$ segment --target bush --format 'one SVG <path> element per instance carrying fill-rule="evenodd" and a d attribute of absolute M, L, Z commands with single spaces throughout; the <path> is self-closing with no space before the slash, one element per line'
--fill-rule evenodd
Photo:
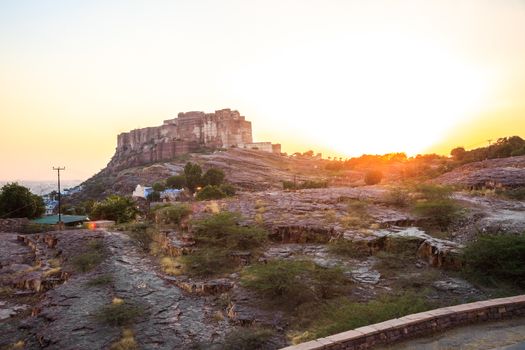
<path fill-rule="evenodd" d="M 155 210 L 155 214 L 156 222 L 160 224 L 169 224 L 180 225 L 183 219 L 188 217 L 192 213 L 191 206 L 184 204 L 175 204 L 169 206 L 163 207 Z"/>
<path fill-rule="evenodd" d="M 137 246 L 146 252 L 150 251 L 153 241 L 153 237 L 154 229 L 149 225 L 145 223 L 138 223 L 131 225 L 127 225 L 124 229 Z"/>
<path fill-rule="evenodd" d="M 219 188 L 226 196 L 230 197 L 235 195 L 236 194 L 236 190 L 234 186 L 230 184 L 221 184 Z"/>
<path fill-rule="evenodd" d="M 112 195 L 101 201 L 94 204 L 91 215 L 93 219 L 98 220 L 102 219 L 115 221 L 118 223 L 122 223 L 132 221 L 136 217 L 138 210 L 132 199 L 128 197 L 123 197 L 116 195 Z"/>
<path fill-rule="evenodd" d="M 201 185 L 202 181 L 202 171 L 201 167 L 197 164 L 196 164 L 189 162 L 185 165 L 184 171 L 184 175 L 186 180 L 186 185 L 191 192 L 193 193 L 197 187 Z"/>
<path fill-rule="evenodd" d="M 257 248 L 263 245 L 267 239 L 267 232 L 262 228 L 251 226 L 239 226 L 240 216 L 226 211 L 215 214 L 203 219 L 197 220 L 193 222 L 193 236 L 196 242 L 199 246 L 212 248 L 219 247 L 226 248 L 229 250 L 248 250 Z"/>
<path fill-rule="evenodd" d="M 296 183 L 291 181 L 283 181 L 283 189 L 288 190 L 304 189 L 317 188 L 324 188 L 328 187 L 328 185 L 327 181 L 321 181 L 323 180 L 316 181 L 312 180 L 308 180 L 300 183 Z"/>
<path fill-rule="evenodd" d="M 427 218 L 431 223 L 436 225 L 444 232 L 453 222 L 461 217 L 461 207 L 454 201 L 450 199 L 436 199 L 434 200 L 429 200 L 416 203 L 413 210 L 419 216 Z"/>
<path fill-rule="evenodd" d="M 337 268 L 324 268 L 307 261 L 277 260 L 268 261 L 268 262 L 250 266 L 244 269 L 241 278 L 241 282 L 243 286 L 254 290 L 263 296 L 275 302 L 281 303 L 285 302 L 288 306 L 295 306 L 305 302 L 321 298 L 328 298 L 338 294 L 349 282 L 344 275 L 341 269 Z"/>
<path fill-rule="evenodd" d="M 363 258 L 369 256 L 369 249 L 367 245 L 362 243 L 361 244 L 342 238 L 336 239 L 329 242 L 328 247 L 329 251 L 333 253 L 338 255 L 345 256 L 358 259 Z"/>
<path fill-rule="evenodd" d="M 159 202 L 161 200 L 161 196 L 160 192 L 156 191 L 153 191 L 147 195 L 147 200 L 151 202 Z"/>
<path fill-rule="evenodd" d="M 525 187 L 517 187 L 519 188 L 507 189 L 500 189 L 496 190 L 496 193 L 501 196 L 511 199 L 518 200 L 525 200 Z"/>
<path fill-rule="evenodd" d="M 42 197 L 32 194 L 29 189 L 15 182 L 13 183 L 9 183 L 3 186 L 0 190 L 0 218 L 17 218 L 26 217 L 30 219 L 41 216 L 45 211 L 45 206 Z"/>
<path fill-rule="evenodd" d="M 185 187 L 186 185 L 186 177 L 183 175 L 174 175 L 176 176 L 172 176 L 166 179 L 166 185 L 170 188 L 177 189 L 181 189 Z"/>
<path fill-rule="evenodd" d="M 448 186 L 437 185 L 429 184 L 418 184 L 415 189 L 423 199 L 430 200 L 436 200 L 449 199 L 452 194 L 452 188 Z"/>
<path fill-rule="evenodd" d="M 408 190 L 403 189 L 398 187 L 390 189 L 384 196 L 384 201 L 388 204 L 397 207 L 407 207 L 410 203 L 411 201 Z"/>
<path fill-rule="evenodd" d="M 155 182 L 152 187 L 155 192 L 161 192 L 165 190 L 166 188 L 165 184 L 164 184 L 160 182 Z"/>
<path fill-rule="evenodd" d="M 239 328 L 227 334 L 224 341 L 224 349 L 237 350 L 254 350 L 262 348 L 266 345 L 268 345 L 270 338 L 275 334 L 272 330 L 261 328 Z"/>
<path fill-rule="evenodd" d="M 219 187 L 212 185 L 207 185 L 199 191 L 196 196 L 196 199 L 200 201 L 203 200 L 213 200 L 220 199 L 226 197 L 226 195 Z"/>
<path fill-rule="evenodd" d="M 132 324 L 137 318 L 141 316 L 144 312 L 143 308 L 139 306 L 122 302 L 120 303 L 113 303 L 104 307 L 98 311 L 95 315 L 98 321 L 112 326 L 123 326 Z"/>
<path fill-rule="evenodd" d="M 432 308 L 432 305 L 429 303 L 420 295 L 412 293 L 407 293 L 399 296 L 384 296 L 366 303 L 353 302 L 345 298 L 341 298 L 327 302 L 321 309 L 318 315 L 309 316 L 311 319 L 315 319 L 314 324 L 310 331 L 300 340 L 304 341 L 319 338 L 357 328 L 363 326 L 401 317 L 410 314 L 421 312 Z"/>
<path fill-rule="evenodd" d="M 203 248 L 193 251 L 191 254 L 182 256 L 181 261 L 184 272 L 192 276 L 205 277 L 213 276 L 228 272 L 235 268 L 236 264 L 230 255 L 230 251 L 219 248 Z"/>
<path fill-rule="evenodd" d="M 98 240 L 89 242 L 86 246 L 87 251 L 79 255 L 75 256 L 71 259 L 71 263 L 78 272 L 87 272 L 91 270 L 97 266 L 103 261 L 105 257 L 103 243 Z"/>
<path fill-rule="evenodd" d="M 464 269 L 465 274 L 473 276 L 483 283 L 497 285 L 497 281 L 503 281 L 521 287 L 525 287 L 525 236 L 506 235 L 496 236 L 485 235 L 480 237 L 475 241 L 468 244 L 463 251 Z"/>
<path fill-rule="evenodd" d="M 370 170 L 365 173 L 365 177 L 364 180 L 366 185 L 372 185 L 379 184 L 381 181 L 383 177 L 383 175 L 381 171 L 377 170 Z"/>
<path fill-rule="evenodd" d="M 236 265 L 235 261 L 231 255 L 232 252 L 241 251 L 249 251 L 253 252 L 267 241 L 267 232 L 260 228 L 249 226 L 239 226 L 240 216 L 229 212 L 222 212 L 193 222 L 193 236 L 195 240 L 197 249 L 190 254 L 182 257 L 182 262 L 184 266 L 184 270 L 191 275 L 204 276 L 209 276 L 218 274 L 233 269 Z"/>
<path fill-rule="evenodd" d="M 207 170 L 203 176 L 202 177 L 202 184 L 207 185 L 218 186 L 222 184 L 224 182 L 225 176 L 224 172 L 222 170 L 214 168 L 210 168 L 212 169 Z"/>

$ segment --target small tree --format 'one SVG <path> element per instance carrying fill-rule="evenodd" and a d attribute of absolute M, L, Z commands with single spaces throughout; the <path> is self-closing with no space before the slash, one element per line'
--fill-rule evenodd
<path fill-rule="evenodd" d="M 167 188 L 166 187 L 163 183 L 159 182 L 155 182 L 157 183 L 154 183 L 152 187 L 154 191 L 158 192 L 162 192 L 163 191 Z"/>
<path fill-rule="evenodd" d="M 189 162 L 185 165 L 184 172 L 186 180 L 186 185 L 191 192 L 195 192 L 196 188 L 201 185 L 202 181 L 202 171 L 201 167 L 197 164 L 196 164 Z"/>
<path fill-rule="evenodd" d="M 452 149 L 450 153 L 450 154 L 455 160 L 460 161 L 464 159 L 466 151 L 465 150 L 463 147 L 457 147 L 453 149 Z"/>
<path fill-rule="evenodd" d="M 128 197 L 122 197 L 117 195 L 113 195 L 108 197 L 104 200 L 94 204 L 93 209 L 91 215 L 93 219 L 103 219 L 116 221 L 117 223 L 121 223 L 128 222 L 134 219 L 137 215 L 138 211 L 132 199 Z"/>
<path fill-rule="evenodd" d="M 159 202 L 161 200 L 161 196 L 159 191 L 153 191 L 147 195 L 147 200 L 151 202 Z"/>
<path fill-rule="evenodd" d="M 374 185 L 380 183 L 383 177 L 383 175 L 381 171 L 377 170 L 369 170 L 365 175 L 365 176 L 364 180 L 367 185 Z"/>
<path fill-rule="evenodd" d="M 203 176 L 202 179 L 202 183 L 205 185 L 209 185 L 218 186 L 222 184 L 224 182 L 225 176 L 224 172 L 221 170 L 216 168 L 212 168 L 208 170 L 207 170 Z"/>
<path fill-rule="evenodd" d="M 196 198 L 198 200 L 203 200 L 220 199 L 225 197 L 226 195 L 218 186 L 208 185 L 207 185 L 197 193 Z"/>
<path fill-rule="evenodd" d="M 180 189 L 186 186 L 186 177 L 183 175 L 175 175 L 166 179 L 166 185 L 170 188 L 176 189 Z"/>
<path fill-rule="evenodd" d="M 31 219 L 42 215 L 45 211 L 45 207 L 42 197 L 32 194 L 29 189 L 15 182 L 13 183 L 9 183 L 3 186 L 0 191 L 0 217 L 5 218 L 26 217 Z"/>

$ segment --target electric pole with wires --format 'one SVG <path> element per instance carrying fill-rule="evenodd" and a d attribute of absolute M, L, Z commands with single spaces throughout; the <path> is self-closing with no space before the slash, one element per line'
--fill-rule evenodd
<path fill-rule="evenodd" d="M 57 171 L 58 179 L 58 223 L 59 229 L 62 229 L 61 210 L 61 197 L 60 178 L 60 172 L 61 170 L 65 170 L 65 167 L 52 167 L 54 168 L 52 169 Z"/>

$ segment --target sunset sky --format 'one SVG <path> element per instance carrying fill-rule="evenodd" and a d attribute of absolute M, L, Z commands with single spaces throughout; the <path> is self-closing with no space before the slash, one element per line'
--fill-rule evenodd
<path fill-rule="evenodd" d="M 428 1 L 362 0 L 254 0 L 90 1 L 2 0 L 0 7 L 0 180 L 41 180 L 54 178 L 53 165 L 66 166 L 65 179 L 86 179 L 105 166 L 114 152 L 117 134 L 134 128 L 159 125 L 179 112 L 196 110 L 209 112 L 224 108 L 237 109 L 252 122 L 255 140 L 281 143 L 284 151 L 291 153 L 311 149 L 330 155 L 346 156 L 404 151 L 411 155 L 426 152 L 448 153 L 454 146 L 477 147 L 486 145 L 488 139 L 514 135 L 525 137 L 525 1 L 445 0 Z"/>

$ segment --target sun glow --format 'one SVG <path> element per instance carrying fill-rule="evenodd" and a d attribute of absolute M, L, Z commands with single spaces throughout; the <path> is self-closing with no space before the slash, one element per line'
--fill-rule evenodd
<path fill-rule="evenodd" d="M 488 92 L 490 75 L 475 65 L 466 63 L 445 51 L 422 40 L 409 40 L 404 37 L 382 34 L 349 37 L 313 47 L 303 48 L 299 47 L 283 49 L 280 56 L 267 57 L 263 69 L 247 66 L 234 78 L 235 85 L 243 89 L 235 92 L 254 103 L 262 114 L 276 116 L 271 122 L 283 125 L 291 121 L 286 127 L 307 138 L 314 144 L 323 144 L 338 154 L 355 155 L 363 153 L 384 153 L 399 151 L 415 154 L 423 151 L 437 141 L 460 120 L 483 107 L 483 100 Z M 317 63 L 329 61 L 321 66 Z"/>

